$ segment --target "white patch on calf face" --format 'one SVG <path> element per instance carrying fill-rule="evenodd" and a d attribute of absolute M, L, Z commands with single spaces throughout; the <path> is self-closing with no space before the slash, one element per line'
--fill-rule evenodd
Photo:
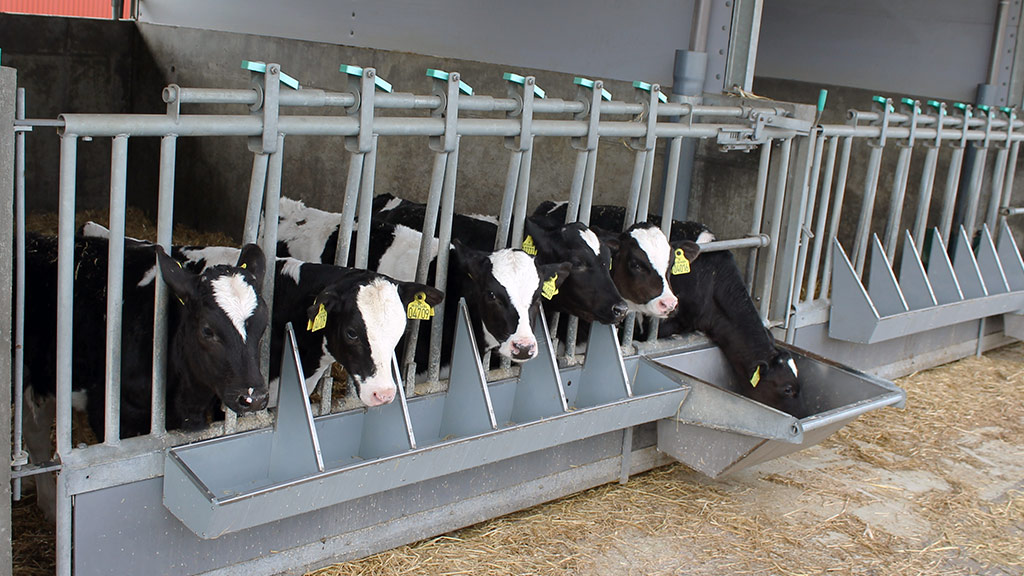
<path fill-rule="evenodd" d="M 233 266 L 237 263 L 240 253 L 240 248 L 217 246 L 211 246 L 209 247 L 194 249 L 182 249 L 181 254 L 187 261 L 192 262 L 204 261 L 207 268 L 219 265 Z"/>
<path fill-rule="evenodd" d="M 339 229 L 343 217 L 339 214 L 308 207 L 301 201 L 281 197 L 279 207 L 278 241 L 287 244 L 290 256 L 309 262 L 319 262 L 324 249 L 331 235 Z"/>
<path fill-rule="evenodd" d="M 157 266 L 154 266 L 147 271 L 137 285 L 139 287 L 144 287 L 150 285 L 155 279 L 157 272 Z"/>
<path fill-rule="evenodd" d="M 566 201 L 557 201 L 559 202 L 554 202 L 552 208 L 546 213 L 549 214 L 556 212 L 561 206 L 566 205 L 569 203 Z"/>
<path fill-rule="evenodd" d="M 660 309 L 658 302 L 664 302 L 672 305 L 671 309 L 675 308 L 677 300 L 669 285 L 666 275 L 672 250 L 665 235 L 659 228 L 653 227 L 649 228 L 635 228 L 629 234 L 637 243 L 641 251 L 645 253 L 651 266 L 658 275 L 661 282 L 661 293 L 645 303 L 627 302 L 631 309 L 643 314 L 661 317 L 666 317 L 666 312 Z"/>
<path fill-rule="evenodd" d="M 580 236 L 593 251 L 595 255 L 600 255 L 600 243 L 598 238 L 592 230 L 588 229 L 580 230 Z"/>
<path fill-rule="evenodd" d="M 422 233 L 402 225 L 396 225 L 394 232 L 393 241 L 381 258 L 376 271 L 401 281 L 414 281 Z M 438 247 L 438 242 L 436 238 L 431 240 L 430 259 L 436 258 Z"/>
<path fill-rule="evenodd" d="M 707 230 L 703 230 L 698 236 L 696 243 L 701 244 L 708 243 L 713 241 L 717 238 L 713 233 Z"/>
<path fill-rule="evenodd" d="M 490 215 L 476 214 L 470 214 L 466 216 L 468 217 L 477 220 L 497 225 L 499 224 L 498 219 L 495 217 Z"/>
<path fill-rule="evenodd" d="M 234 274 L 221 276 L 211 281 L 215 300 L 219 306 L 230 320 L 245 342 L 247 337 L 245 327 L 245 322 L 254 312 L 259 301 L 253 288 L 244 278 L 241 274 Z"/>
<path fill-rule="evenodd" d="M 402 202 L 401 198 L 394 197 L 385 204 L 383 208 L 381 208 L 380 212 L 389 211 L 394 209 L 398 207 Z"/>
<path fill-rule="evenodd" d="M 373 376 L 360 382 L 360 400 L 371 407 L 386 403 L 373 395 L 376 393 L 393 398 L 396 388 L 391 369 L 391 360 L 394 350 L 405 330 L 406 324 L 406 310 L 400 298 L 395 284 L 383 278 L 378 278 L 358 289 L 356 303 L 365 325 L 371 356 L 375 369 Z"/>
<path fill-rule="evenodd" d="M 503 249 L 492 253 L 489 257 L 494 278 L 505 288 L 511 303 L 518 315 L 518 322 L 515 332 L 497 347 L 501 355 L 512 358 L 512 343 L 532 344 L 536 353 L 536 340 L 529 322 L 529 310 L 534 295 L 541 283 L 533 258 L 521 251 L 509 249 Z M 489 345 L 498 344 L 497 340 L 485 328 L 485 335 Z"/>
<path fill-rule="evenodd" d="M 281 272 L 282 274 L 292 279 L 297 284 L 299 285 L 301 268 L 303 263 L 302 261 L 295 258 L 278 258 L 283 261 Z"/>
<path fill-rule="evenodd" d="M 794 377 L 798 377 L 798 370 L 795 362 L 794 359 L 790 358 L 786 361 L 789 367 L 793 373 Z"/>

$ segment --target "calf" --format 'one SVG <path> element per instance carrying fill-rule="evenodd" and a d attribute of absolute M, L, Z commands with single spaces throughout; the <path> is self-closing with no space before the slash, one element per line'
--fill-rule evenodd
<path fill-rule="evenodd" d="M 150 426 L 153 325 L 153 279 L 160 272 L 171 292 L 168 304 L 167 428 L 201 428 L 221 402 L 239 413 L 265 408 L 269 395 L 259 370 L 259 342 L 268 321 L 267 307 L 258 294 L 266 259 L 254 244 L 237 251 L 231 263 L 211 267 L 199 274 L 183 269 L 154 244 L 130 242 L 125 246 L 121 370 L 121 437 L 145 434 Z M 90 425 L 97 433 L 104 429 L 105 318 L 108 244 L 103 238 L 78 238 L 75 243 L 72 389 L 83 392 Z M 53 394 L 55 385 L 57 238 L 28 234 L 26 252 L 26 322 L 25 341 L 27 382 L 38 400 Z"/>
<path fill-rule="evenodd" d="M 710 242 L 715 240 L 715 235 L 707 226 L 700 222 L 672 220 L 670 239 L 674 242 L 689 240 L 702 244 Z M 610 205 L 594 205 L 591 210 L 590 223 L 594 227 L 609 231 L 622 229 L 625 221 L 625 207 Z M 567 202 L 544 201 L 534 212 L 533 216 L 554 222 L 564 222 L 567 212 Z M 657 226 L 661 225 L 661 218 L 657 215 L 650 215 L 647 221 Z"/>

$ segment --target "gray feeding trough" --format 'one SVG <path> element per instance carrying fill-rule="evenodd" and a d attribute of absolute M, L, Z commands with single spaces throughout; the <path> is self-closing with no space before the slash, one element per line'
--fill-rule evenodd
<path fill-rule="evenodd" d="M 1009 228 L 1003 221 L 997 248 L 987 227 L 982 227 L 977 255 L 972 251 L 970 240 L 962 226 L 951 260 L 937 230 L 933 230 L 927 270 L 910 235 L 906 233 L 898 282 L 877 237 L 873 241 L 869 280 L 865 288 L 838 241 L 834 241 L 833 278 L 829 328 L 829 337 L 852 342 L 874 343 L 950 325 L 1024 309 L 1024 263 Z"/>
<path fill-rule="evenodd" d="M 301 368 L 291 327 L 287 327 L 278 411 L 274 427 L 169 449 L 165 459 L 163 496 L 164 506 L 199 537 L 208 539 L 359 498 L 560 445 L 662 419 L 676 414 L 689 392 L 686 377 L 644 358 L 624 362 L 614 326 L 594 325 L 590 338 L 591 351 L 582 367 L 559 372 L 542 312 L 534 326 L 540 349 L 539 356 L 524 365 L 519 378 L 487 384 L 464 304 L 460 303 L 448 391 L 406 399 L 400 385 L 396 401 L 381 407 L 355 410 L 313 419 L 301 376 Z M 397 380 L 397 361 L 392 366 Z"/>
<path fill-rule="evenodd" d="M 741 395 L 730 365 L 720 350 L 712 345 L 659 357 L 655 361 L 686 376 L 692 388 L 685 403 L 676 415 L 658 422 L 658 449 L 699 472 L 714 478 L 792 453 L 817 444 L 862 414 L 886 406 L 904 407 L 906 395 L 904 391 L 890 382 L 841 365 L 809 352 L 779 343 L 795 358 L 800 377 L 802 405 L 801 417 L 792 416 Z"/>

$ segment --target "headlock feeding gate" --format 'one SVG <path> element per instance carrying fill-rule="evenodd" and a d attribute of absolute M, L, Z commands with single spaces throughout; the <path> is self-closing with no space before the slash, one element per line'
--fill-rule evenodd
<path fill-rule="evenodd" d="M 57 426 L 56 460 L 27 466 L 21 451 L 21 384 L 16 380 L 15 450 L 18 478 L 56 470 L 58 573 L 130 573 L 144 562 L 148 570 L 168 574 L 277 572 L 359 557 L 660 466 L 672 457 L 714 477 L 812 445 L 868 410 L 903 403 L 904 393 L 889 382 L 843 364 L 898 371 L 899 356 L 865 363 L 872 342 L 902 338 L 908 355 L 950 346 L 938 330 L 974 330 L 979 350 L 986 333 L 984 318 L 1020 309 L 1024 264 L 1004 222 L 1022 126 L 1011 110 L 948 114 L 941 103 L 930 116 L 913 100 L 898 114 L 885 98 L 873 112 L 852 112 L 848 125 L 818 125 L 813 107 L 728 97 L 669 102 L 658 86 L 636 81 L 633 100 L 614 100 L 600 82 L 577 77 L 576 99 L 547 98 L 533 78 L 507 73 L 508 94 L 500 97 L 477 95 L 457 73 L 428 70 L 432 91 L 424 95 L 398 93 L 371 68 L 341 66 L 348 88 L 338 92 L 302 88 L 275 63 L 245 62 L 252 84 L 243 90 L 171 86 L 165 88 L 166 115 L 66 114 L 55 120 L 27 120 L 20 104 L 15 128 L 20 159 L 29 129 L 54 125 L 61 133 L 58 287 Z M 180 137 L 245 136 L 254 157 L 242 241 L 259 241 L 267 254 L 275 254 L 285 142 L 292 135 L 344 138 L 350 161 L 335 262 L 367 264 L 370 227 L 371 214 L 378 138 L 427 136 L 434 157 L 423 230 L 436 230 L 442 247 L 451 241 L 459 152 L 463 137 L 502 136 L 508 159 L 496 247 L 522 246 L 535 138 L 568 137 L 576 152 L 566 220 L 590 221 L 600 139 L 625 139 L 636 156 L 626 207 L 626 225 L 645 220 L 652 205 L 669 230 L 683 139 L 712 139 L 724 149 L 760 152 L 749 236 L 703 245 L 703 250 L 750 250 L 745 278 L 765 321 L 793 352 L 803 385 L 802 414 L 788 415 L 739 395 L 728 364 L 704 338 L 660 340 L 634 341 L 632 316 L 622 326 L 592 325 L 586 347 L 577 347 L 574 320 L 564 341 L 553 343 L 543 313 L 534 326 L 541 353 L 517 369 L 479 357 L 465 306 L 459 302 L 456 338 L 447 384 L 440 379 L 441 309 L 433 322 L 427 392 L 415 394 L 412 356 L 391 363 L 408 384 L 390 405 L 367 409 L 332 401 L 329 378 L 318 386 L 321 402 L 310 406 L 291 329 L 287 329 L 282 375 L 273 415 L 233 416 L 197 434 L 165 430 L 166 317 L 157 312 L 151 431 L 142 437 L 119 438 L 120 264 L 123 260 L 128 141 L 160 137 L 157 243 L 170 248 L 177 144 Z M 105 429 L 99 445 L 74 447 L 71 432 L 71 330 L 77 146 L 81 139 L 112 138 Z M 855 141 L 872 146 L 851 263 L 843 249 L 840 222 Z M 897 139 L 901 152 L 883 239 L 869 241 L 884 146 Z M 953 146 L 938 227 L 922 260 L 939 151 Z M 902 212 L 914 148 L 928 147 L 915 220 L 907 227 Z M 16 161 L 18 260 L 24 261 L 24 164 Z M 665 142 L 667 170 L 660 206 L 652 202 L 654 159 L 659 140 Z M 240 106 L 240 114 L 187 114 L 181 107 L 214 103 Z M 337 108 L 339 115 L 283 114 L 282 109 L 305 107 Z M 426 281 L 429 239 L 420 246 L 417 280 Z M 952 233 L 956 200 L 964 201 L 963 227 Z M 263 297 L 272 302 L 275 268 L 268 266 Z M 984 223 L 975 222 L 985 190 L 989 205 Z M 157 279 L 156 301 L 167 301 L 166 286 Z M 16 307 L 16 340 L 26 319 Z M 439 272 L 447 267 L 447 250 L 436 258 Z M 963 186 L 959 175 L 965 156 L 970 164 Z M 264 369 L 269 361 L 269 337 L 264 336 Z M 899 281 L 891 265 L 900 253 Z"/>

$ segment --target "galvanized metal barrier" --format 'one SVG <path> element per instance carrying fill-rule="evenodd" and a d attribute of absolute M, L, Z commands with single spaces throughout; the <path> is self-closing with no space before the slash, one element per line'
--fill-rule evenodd
<path fill-rule="evenodd" d="M 542 354 L 513 375 L 488 383 L 462 305 L 448 389 L 414 398 L 404 393 L 389 407 L 331 413 L 330 386 L 322 387 L 320 418 L 297 388 L 302 382 L 297 356 L 287 353 L 274 430 L 266 428 L 266 415 L 237 419 L 228 412 L 223 426 L 193 435 L 166 431 L 166 318 L 161 312 L 168 293 L 157 278 L 151 434 L 136 438 L 119 438 L 120 329 L 127 151 L 131 138 L 161 138 L 157 236 L 160 245 L 170 247 L 177 138 L 233 135 L 247 138 L 254 159 L 242 241 L 260 240 L 265 253 L 275 254 L 285 134 L 343 137 L 350 159 L 336 258 L 343 263 L 354 247 L 356 266 L 366 266 L 370 226 L 359 226 L 354 246 L 349 242 L 356 218 L 369 223 L 379 137 L 428 136 L 434 157 L 417 279 L 426 280 L 427 241 L 433 233 L 446 245 L 451 236 L 459 146 L 462 137 L 503 136 L 510 155 L 496 247 L 521 245 L 535 137 L 569 137 L 577 155 L 569 197 L 570 219 L 589 220 L 599 138 L 627 138 L 636 152 L 626 221 L 645 220 L 650 202 L 654 151 L 659 138 L 669 140 L 669 167 L 677 166 L 682 138 L 713 138 L 725 148 L 762 148 L 751 237 L 716 246 L 758 248 L 780 235 L 793 140 L 808 126 L 776 106 L 727 103 L 700 105 L 664 101 L 658 86 L 637 83 L 635 102 L 611 100 L 600 81 L 579 79 L 576 100 L 547 99 L 532 78 L 508 74 L 509 94 L 503 98 L 475 95 L 459 75 L 430 69 L 431 95 L 396 93 L 373 69 L 343 66 L 348 90 L 338 92 L 302 89 L 274 63 L 244 62 L 253 83 L 246 89 L 165 88 L 166 115 L 65 114 L 56 121 L 18 120 L 20 126 L 57 125 L 61 134 L 57 350 L 58 574 L 71 574 L 73 545 L 76 575 L 128 569 L 142 551 L 190 551 L 203 557 L 165 569 L 180 572 L 304 566 L 332 557 L 366 553 L 479 519 L 510 506 L 523 506 L 643 470 L 665 461 L 654 453 L 653 422 L 680 413 L 695 379 L 635 354 L 627 333 L 623 348 L 614 326 L 592 326 L 585 359 L 579 364 L 571 333 L 560 369 L 542 316 L 535 328 Z M 77 141 L 88 138 L 112 138 L 106 397 L 107 424 L 101 445 L 77 448 L 71 442 L 71 349 Z M 394 534 L 339 551 L 324 550 L 320 526 L 330 514 L 405 491 L 434 490 L 450 481 L 464 482 L 462 490 L 422 503 L 413 516 L 394 509 L 361 516 L 361 528 L 331 525 L 330 538 L 376 533 L 369 526 L 394 526 Z M 243 114 L 188 114 L 180 107 L 205 103 L 246 105 Z M 762 313 L 767 317 L 778 241 L 767 244 Z M 429 379 L 439 380 L 441 309 L 432 328 Z M 345 115 L 279 114 L 282 106 L 324 106 L 344 109 Z M 137 517 L 147 528 L 128 535 L 108 518 L 117 511 Z M 432 115 L 374 116 L 377 109 L 430 110 Z M 771 230 L 764 235 L 760 221 L 772 185 Z M 438 254 L 436 287 L 444 289 L 447 251 Z M 410 361 L 394 368 L 411 383 L 418 369 Z M 494 118 L 459 118 L 461 110 L 505 114 Z M 269 267 L 262 296 L 273 301 L 273 267 Z M 773 180 L 769 175 L 771 144 L 780 147 Z M 294 553 L 267 559 L 269 546 L 285 546 Z M 667 192 L 662 207 L 667 231 L 673 198 Z M 485 503 L 489 490 L 503 495 L 502 506 Z M 436 509 L 460 510 L 444 520 L 429 516 Z M 518 474 L 488 474 L 529 462 Z M 264 370 L 269 363 L 269 336 L 264 335 Z M 547 119 L 539 115 L 567 113 L 573 119 Z M 153 499 L 162 500 L 175 517 L 166 516 Z M 487 486 L 472 486 L 473 478 L 487 478 Z M 200 540 L 220 536 L 218 546 Z"/>

